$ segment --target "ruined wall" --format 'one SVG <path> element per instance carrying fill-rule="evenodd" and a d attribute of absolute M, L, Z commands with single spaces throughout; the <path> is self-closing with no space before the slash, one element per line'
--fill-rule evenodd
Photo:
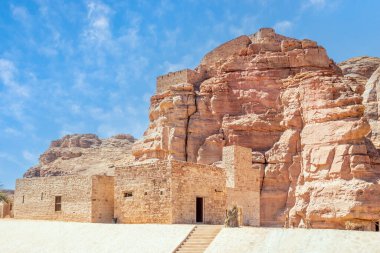
<path fill-rule="evenodd" d="M 111 223 L 114 216 L 114 177 L 106 176 L 93 176 L 92 179 L 92 222 L 101 223 Z"/>
<path fill-rule="evenodd" d="M 149 163 L 116 169 L 115 186 L 115 216 L 120 223 L 171 223 L 172 220 L 171 215 L 171 188 L 170 169 L 168 165 L 168 161 L 161 161 L 159 162 Z M 128 193 L 132 193 L 132 196 L 128 197 L 124 196 Z"/>
<path fill-rule="evenodd" d="M 11 218 L 12 216 L 11 203 L 1 202 L 0 203 L 0 218 Z"/>
<path fill-rule="evenodd" d="M 14 214 L 15 218 L 24 219 L 59 220 L 68 221 L 91 222 L 111 222 L 112 218 L 113 206 L 112 201 L 113 195 L 112 184 L 113 178 L 106 176 L 95 176 L 91 177 L 85 176 L 62 176 L 58 177 L 30 178 L 20 179 L 16 180 L 16 188 L 14 200 Z M 61 196 L 61 211 L 55 211 L 55 196 Z"/>
<path fill-rule="evenodd" d="M 256 167 L 252 167 L 252 153 L 251 149 L 233 145 L 234 146 L 223 147 L 223 167 L 225 168 L 227 177 L 227 204 L 228 208 L 232 208 L 233 205 L 236 205 L 242 209 L 243 219 L 243 225 L 260 226 L 260 171 Z"/>
<path fill-rule="evenodd" d="M 156 81 L 157 89 L 157 93 L 160 93 L 169 89 L 170 86 L 173 85 L 184 83 L 189 83 L 194 84 L 200 80 L 201 76 L 196 72 L 192 70 L 188 69 L 184 69 L 179 71 L 173 72 L 160 76 L 157 77 Z"/>
<path fill-rule="evenodd" d="M 205 224 L 224 224 L 226 205 L 226 188 L 225 183 L 226 179 L 225 174 L 223 169 L 217 167 L 176 161 L 171 161 L 172 175 L 172 187 L 173 223 L 196 223 L 196 198 L 201 196 L 204 200 L 204 207 L 203 216 Z"/>

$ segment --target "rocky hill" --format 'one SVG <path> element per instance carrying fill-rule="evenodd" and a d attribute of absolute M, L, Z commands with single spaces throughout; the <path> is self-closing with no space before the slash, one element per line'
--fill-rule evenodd
<path fill-rule="evenodd" d="M 252 167 L 261 170 L 261 225 L 266 226 L 290 226 L 322 228 L 345 228 L 349 226 L 360 226 L 361 221 L 380 220 L 380 138 L 379 115 L 380 59 L 371 57 L 352 58 L 338 65 L 328 57 L 326 50 L 315 42 L 307 39 L 299 40 L 276 34 L 273 29 L 265 28 L 249 36 L 241 36 L 222 45 L 205 55 L 197 68 L 191 74 L 196 77 L 190 82 L 181 82 L 168 87 L 161 82 L 159 92 L 152 97 L 149 115 L 150 123 L 142 139 L 134 143 L 134 139 L 120 136 L 102 140 L 94 135 L 72 135 L 53 142 L 50 148 L 41 156 L 39 165 L 27 171 L 25 177 L 73 174 L 112 174 L 115 166 L 152 159 L 175 159 L 207 164 L 220 164 L 223 146 L 234 144 L 252 148 L 253 161 Z"/>
<path fill-rule="evenodd" d="M 106 139 L 101 139 L 93 134 L 75 134 L 65 136 L 61 139 L 53 141 L 47 151 L 43 153 L 40 157 L 38 165 L 31 168 L 24 174 L 24 177 L 31 177 L 69 175 L 75 174 L 82 175 L 91 175 L 100 174 L 113 175 L 115 167 L 124 165 L 134 160 L 131 154 L 131 148 L 135 140 L 133 136 L 123 134 L 114 136 Z"/>
<path fill-rule="evenodd" d="M 260 169 L 262 174 L 261 205 L 261 225 L 282 226 L 287 222 L 291 226 L 307 226 L 311 223 L 317 228 L 345 228 L 347 220 L 355 220 L 359 225 L 362 220 L 375 220 L 380 218 L 380 159 L 376 142 L 378 121 L 377 91 L 380 84 L 377 73 L 366 82 L 378 66 L 379 59 L 366 57 L 349 60 L 338 66 L 328 56 L 325 49 L 314 41 L 289 38 L 275 33 L 273 29 L 261 29 L 253 35 L 239 37 L 222 45 L 205 55 L 198 67 L 194 70 L 199 77 L 196 82 L 174 85 L 151 97 L 150 124 L 142 139 L 134 144 L 133 153 L 137 160 L 152 159 L 175 159 L 208 164 L 218 164 L 221 159 L 223 146 L 234 144 L 252 148 L 254 157 L 253 167 Z"/>

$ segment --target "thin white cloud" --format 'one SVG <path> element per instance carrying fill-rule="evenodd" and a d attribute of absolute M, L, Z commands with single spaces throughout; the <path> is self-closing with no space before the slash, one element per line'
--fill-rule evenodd
<path fill-rule="evenodd" d="M 3 159 L 9 162 L 10 162 L 14 163 L 18 165 L 22 165 L 22 163 L 12 155 L 8 153 L 4 152 L 0 152 L 0 159 Z"/>
<path fill-rule="evenodd" d="M 10 7 L 11 9 L 12 17 L 16 20 L 24 25 L 29 25 L 30 23 L 30 16 L 28 11 L 25 7 L 21 6 L 19 6 L 11 5 Z"/>
<path fill-rule="evenodd" d="M 301 11 L 304 11 L 308 9 L 317 10 L 333 9 L 337 7 L 339 5 L 340 1 L 341 0 L 306 0 L 308 1 L 303 1 L 301 5 Z"/>
<path fill-rule="evenodd" d="M 15 136 L 20 136 L 23 134 L 20 131 L 14 128 L 10 127 L 6 127 L 4 130 L 4 132 L 6 135 Z"/>
<path fill-rule="evenodd" d="M 34 154 L 27 150 L 23 150 L 22 153 L 23 158 L 27 161 L 31 163 L 33 163 L 37 162 L 38 158 L 38 156 Z"/>
<path fill-rule="evenodd" d="M 158 7 L 155 9 L 154 14 L 159 17 L 161 17 L 169 12 L 173 9 L 173 7 L 172 3 L 168 0 L 161 0 L 159 3 Z"/>
<path fill-rule="evenodd" d="M 285 33 L 292 29 L 293 25 L 293 22 L 288 20 L 282 20 L 284 21 L 277 22 L 273 27 L 277 33 Z"/>
<path fill-rule="evenodd" d="M 228 23 L 232 23 L 236 25 L 229 25 L 228 29 L 231 35 L 236 36 L 251 34 L 253 32 L 257 29 L 257 21 L 258 17 L 254 15 L 246 15 L 242 17 L 239 17 L 232 14 L 229 14 L 229 19 L 232 20 Z"/>
<path fill-rule="evenodd" d="M 87 6 L 87 17 L 88 25 L 86 29 L 83 34 L 86 41 L 94 43 L 99 45 L 108 43 L 108 41 L 112 39 L 112 34 L 110 28 L 110 19 L 111 11 L 110 7 L 105 4 L 101 2 L 89 2 Z"/>
<path fill-rule="evenodd" d="M 0 80 L 8 89 L 9 93 L 22 97 L 27 97 L 31 94 L 29 94 L 29 89 L 26 87 L 19 84 L 16 80 L 16 75 L 18 71 L 13 62 L 9 60 L 3 59 L 0 58 Z"/>

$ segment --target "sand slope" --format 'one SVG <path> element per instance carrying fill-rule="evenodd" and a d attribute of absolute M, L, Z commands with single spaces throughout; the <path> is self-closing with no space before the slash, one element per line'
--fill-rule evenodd
<path fill-rule="evenodd" d="M 192 225 L 158 225 L 152 224 L 144 225 L 100 224 L 41 221 L 9 220 L 0 220 L 0 253 L 15 253 L 120 253 L 130 253 L 146 253 L 150 252 L 155 253 L 165 253 L 172 252 L 177 246 L 187 235 L 193 227 Z"/>
<path fill-rule="evenodd" d="M 303 229 L 258 228 L 246 228 L 224 228 L 218 235 L 206 251 L 206 253 L 260 253 L 329 253 L 355 253 L 359 252 L 374 253 L 380 253 L 380 233 L 376 232 L 347 231 L 339 230 L 329 230 L 313 229 L 309 230 Z"/>

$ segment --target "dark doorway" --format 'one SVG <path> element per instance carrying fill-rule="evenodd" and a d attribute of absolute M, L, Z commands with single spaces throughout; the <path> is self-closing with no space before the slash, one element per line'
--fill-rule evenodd
<path fill-rule="evenodd" d="M 375 231 L 379 232 L 380 231 L 379 222 L 378 220 L 376 223 L 375 221 Z"/>
<path fill-rule="evenodd" d="M 203 223 L 203 215 L 204 203 L 204 199 L 200 197 L 197 197 L 196 200 L 196 222 L 199 223 Z"/>

